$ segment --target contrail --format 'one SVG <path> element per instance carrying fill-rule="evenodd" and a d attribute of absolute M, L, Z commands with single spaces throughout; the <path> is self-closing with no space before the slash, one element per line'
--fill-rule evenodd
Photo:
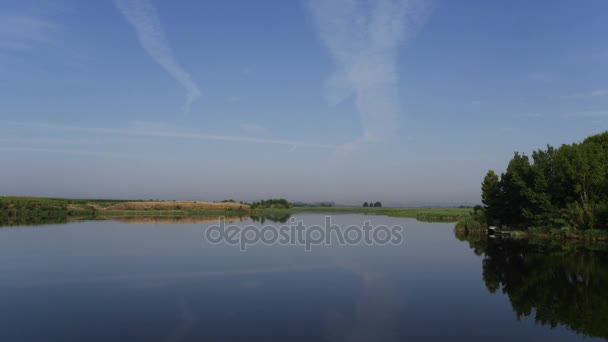
<path fill-rule="evenodd" d="M 158 63 L 176 80 L 184 87 L 186 91 L 183 110 L 188 113 L 192 103 L 201 96 L 201 92 L 198 86 L 193 80 L 191 76 L 180 64 L 177 60 L 169 44 L 165 33 L 161 25 L 157 11 L 153 4 L 148 0 L 116 0 L 116 4 L 129 23 L 135 28 L 139 42 L 147 53 Z"/>
<path fill-rule="evenodd" d="M 404 41 L 413 36 L 422 25 L 433 7 L 432 2 L 421 0 L 384 0 L 374 1 L 352 0 L 312 0 L 312 13 L 322 40 L 326 46 L 337 67 L 336 71 L 327 82 L 327 90 L 328 100 L 333 104 L 338 103 L 354 94 L 355 105 L 360 116 L 364 135 L 352 144 L 381 141 L 391 137 L 398 125 L 398 120 L 401 110 L 398 96 L 397 55 L 398 48 Z"/>

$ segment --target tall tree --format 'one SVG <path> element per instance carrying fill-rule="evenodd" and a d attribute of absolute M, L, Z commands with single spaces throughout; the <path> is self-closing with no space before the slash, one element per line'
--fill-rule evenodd
<path fill-rule="evenodd" d="M 528 207 L 527 199 L 526 195 L 529 190 L 529 186 L 531 182 L 531 168 L 528 156 L 516 153 L 511 161 L 510 161 L 505 174 L 501 175 L 503 194 L 503 202 L 502 209 L 504 217 L 504 223 L 513 228 L 521 228 L 526 227 L 528 223 L 524 214 L 524 209 Z"/>
<path fill-rule="evenodd" d="M 500 210 L 501 192 L 501 188 L 500 181 L 498 176 L 493 170 L 489 170 L 484 178 L 482 185 L 482 201 L 486 215 L 488 223 L 494 225 L 500 220 L 501 216 Z"/>

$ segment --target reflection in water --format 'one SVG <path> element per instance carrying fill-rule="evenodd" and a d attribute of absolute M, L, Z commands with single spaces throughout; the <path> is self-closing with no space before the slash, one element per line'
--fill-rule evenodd
<path fill-rule="evenodd" d="M 608 297 L 606 293 L 608 286 L 608 246 L 604 244 L 584 244 L 572 241 L 559 241 L 508 239 L 489 239 L 483 235 L 467 235 L 457 232 L 456 237 L 462 241 L 467 241 L 477 255 L 484 255 L 483 264 L 483 279 L 488 290 L 492 293 L 500 290 L 507 295 L 518 318 L 534 315 L 535 321 L 540 324 L 552 326 L 563 325 L 581 334 L 604 338 L 608 338 Z"/>
<path fill-rule="evenodd" d="M 180 315 L 180 319 L 177 326 L 169 335 L 165 340 L 167 342 L 173 342 L 182 341 L 190 332 L 199 318 L 197 316 L 191 309 L 187 303 L 185 299 L 181 298 L 177 303 Z"/>
<path fill-rule="evenodd" d="M 474 257 L 465 245 L 453 238 L 452 225 L 420 223 L 413 219 L 343 214 L 332 217 L 332 222 L 343 227 L 371 220 L 372 225 L 404 225 L 407 239 L 400 245 L 320 245 L 307 252 L 301 246 L 255 244 L 245 253 L 230 245 L 205 243 L 205 228 L 213 224 L 190 219 L 190 224 L 130 224 L 107 220 L 79 222 L 47 229 L 0 229 L 0 301 L 5 312 L 0 331 L 0 341 L 79 341 L 100 342 L 120 340 L 149 341 L 263 340 L 272 341 L 443 341 L 448 338 L 470 341 L 498 341 L 507 339 L 569 341 L 583 338 L 565 327 L 591 335 L 606 336 L 600 321 L 605 315 L 600 291 L 606 277 L 601 273 L 602 249 L 527 244 L 511 246 L 505 241 L 491 245 L 483 238 L 463 237 L 485 258 L 484 273 L 488 287 L 496 291 L 503 289 L 514 304 L 510 304 L 506 296 L 491 296 L 485 289 L 480 290 L 480 258 Z M 324 224 L 325 214 L 301 214 L 294 217 L 309 226 Z M 163 218 L 128 218 L 129 222 L 147 223 L 162 222 L 187 223 L 188 219 Z M 516 320 L 512 307 L 522 316 L 529 315 L 561 327 L 551 330 L 529 319 Z M 261 226 L 249 220 L 233 224 Z M 533 271 L 540 266 L 545 272 Z"/>
<path fill-rule="evenodd" d="M 208 223 L 218 222 L 221 217 L 216 215 L 214 216 L 143 216 L 121 217 L 113 217 L 108 219 L 115 221 L 127 223 L 156 224 L 185 224 Z M 252 214 L 248 216 L 222 216 L 225 222 L 229 222 L 246 221 L 248 218 L 255 222 L 259 222 L 263 224 L 267 221 L 282 223 L 286 223 L 292 215 L 289 213 L 265 213 L 261 214 Z"/>
<path fill-rule="evenodd" d="M 54 217 L 42 216 L 28 216 L 10 217 L 2 216 L 0 219 L 0 227 L 22 226 L 26 225 L 29 226 L 33 226 L 55 224 L 62 224 L 72 222 L 67 216 Z"/>
<path fill-rule="evenodd" d="M 397 287 L 394 279 L 385 274 L 380 275 L 360 274 L 363 278 L 359 295 L 355 300 L 354 314 L 350 322 L 330 311 L 327 318 L 327 341 L 399 341 L 396 327 L 398 314 L 402 307 L 404 302 L 402 289 Z"/>
<path fill-rule="evenodd" d="M 98 217 L 93 216 L 89 217 L 80 217 L 60 216 L 56 217 L 42 216 L 24 216 L 15 217 L 0 217 L 0 227 L 9 226 L 31 226 L 57 224 L 62 224 L 82 220 L 111 220 L 125 223 L 144 224 L 192 224 L 218 222 L 220 216 L 216 215 L 210 216 L 173 216 L 165 215 L 143 216 Z M 264 213 L 262 214 L 254 214 L 247 216 L 223 216 L 226 222 L 244 221 L 250 219 L 255 222 L 259 222 L 263 224 L 267 221 L 282 223 L 286 223 L 292 215 L 289 213 Z"/>
<path fill-rule="evenodd" d="M 144 224 L 185 224 L 208 223 L 219 222 L 220 216 L 156 216 L 134 216 L 132 217 L 112 217 L 111 220 L 125 223 Z M 245 221 L 248 217 L 238 216 L 223 216 L 225 222 Z"/>
<path fill-rule="evenodd" d="M 286 223 L 292 215 L 290 213 L 276 212 L 268 212 L 270 213 L 256 214 L 251 214 L 250 217 L 254 222 L 259 222 L 263 224 L 268 220 L 272 222 L 279 223 Z"/>

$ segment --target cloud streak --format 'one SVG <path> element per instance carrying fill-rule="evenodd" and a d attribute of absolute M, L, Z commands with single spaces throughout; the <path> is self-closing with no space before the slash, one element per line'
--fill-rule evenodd
<path fill-rule="evenodd" d="M 31 152 L 36 153 L 55 153 L 71 155 L 84 156 L 104 157 L 108 157 L 130 159 L 141 159 L 143 158 L 138 158 L 131 155 L 99 151 L 70 150 L 62 149 L 39 148 L 23 147 L 0 147 L 0 152 L 6 152 L 27 153 Z"/>
<path fill-rule="evenodd" d="M 167 138 L 171 138 L 193 140 L 203 140 L 250 143 L 287 146 L 291 148 L 296 147 L 318 148 L 329 149 L 336 149 L 339 145 L 317 143 L 301 141 L 234 135 L 209 134 L 193 132 L 189 132 L 176 128 L 167 127 L 162 125 L 154 124 L 140 123 L 127 128 L 111 128 L 93 127 L 44 123 L 21 123 L 11 122 L 17 125 L 39 128 L 78 132 L 82 133 L 101 134 L 107 134 L 138 137 Z"/>
<path fill-rule="evenodd" d="M 584 93 L 580 93 L 563 96 L 562 98 L 566 99 L 587 98 L 605 97 L 608 96 L 608 88 L 601 88 L 603 89 L 598 89 L 588 92 Z"/>
<path fill-rule="evenodd" d="M 577 112 L 573 112 L 565 113 L 562 117 L 569 118 L 604 118 L 608 117 L 608 111 L 581 111 Z"/>
<path fill-rule="evenodd" d="M 18 14 L 0 14 L 0 50 L 15 51 L 25 51 L 30 50 L 35 46 L 41 44 L 50 44 L 54 43 L 53 34 L 60 29 L 60 26 L 54 23 L 37 17 Z"/>
<path fill-rule="evenodd" d="M 155 7 L 149 0 L 116 0 L 116 4 L 121 12 L 127 20 L 135 29 L 139 42 L 146 52 L 159 64 L 177 81 L 186 89 L 185 100 L 182 108 L 185 112 L 189 112 L 192 103 L 199 98 L 202 94 L 198 86 L 191 76 L 180 64 L 174 54 L 169 44 L 165 33 L 162 28 L 159 16 Z"/>
<path fill-rule="evenodd" d="M 423 24 L 433 8 L 431 1 L 419 0 L 384 0 L 374 1 L 352 0 L 312 0 L 311 5 L 313 16 L 320 35 L 338 69 L 327 81 L 326 88 L 329 103 L 336 104 L 354 95 L 355 106 L 360 116 L 363 129 L 362 137 L 353 143 L 384 141 L 393 135 L 398 125 L 398 118 L 402 114 L 398 96 L 397 54 L 399 46 L 414 35 Z"/>

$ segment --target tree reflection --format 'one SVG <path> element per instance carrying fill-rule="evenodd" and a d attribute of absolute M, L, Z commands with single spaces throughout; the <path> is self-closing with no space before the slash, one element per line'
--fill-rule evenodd
<path fill-rule="evenodd" d="M 483 279 L 488 290 L 493 294 L 499 290 L 507 295 L 518 318 L 533 316 L 536 323 L 551 326 L 563 325 L 581 334 L 599 337 L 608 338 L 608 257 L 608 244 L 584 244 L 580 242 L 566 241 L 511 239 L 489 239 L 483 235 L 467 235 L 463 233 L 456 233 L 457 239 L 467 242 L 477 255 L 483 255 Z"/>
<path fill-rule="evenodd" d="M 24 216 L 22 217 L 0 217 L 0 227 L 26 226 L 37 226 L 41 225 L 62 224 L 71 222 L 67 216 L 54 217 L 42 216 Z"/>
<path fill-rule="evenodd" d="M 259 222 L 263 224 L 268 220 L 272 222 L 279 223 L 286 223 L 292 215 L 290 213 L 280 212 L 264 212 L 266 213 L 262 213 L 250 214 L 250 218 L 255 222 Z"/>

